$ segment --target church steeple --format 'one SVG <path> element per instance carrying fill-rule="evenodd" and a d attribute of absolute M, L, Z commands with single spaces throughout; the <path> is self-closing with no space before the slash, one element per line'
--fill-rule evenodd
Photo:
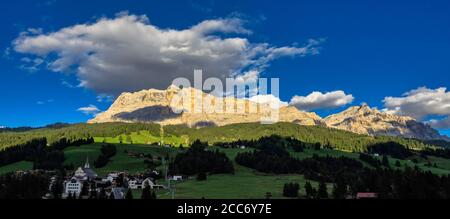
<path fill-rule="evenodd" d="M 87 155 L 86 160 L 84 167 L 85 169 L 89 169 L 90 167 L 89 161 L 89 157 Z"/>

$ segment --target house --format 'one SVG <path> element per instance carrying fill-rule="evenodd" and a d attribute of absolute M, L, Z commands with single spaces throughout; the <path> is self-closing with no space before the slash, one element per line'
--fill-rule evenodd
<path fill-rule="evenodd" d="M 111 189 L 111 192 L 115 200 L 116 199 L 123 199 L 125 198 L 126 190 L 125 188 L 121 187 L 115 187 Z"/>
<path fill-rule="evenodd" d="M 128 188 L 133 189 L 142 189 L 142 182 L 145 180 L 139 179 L 130 179 L 128 182 Z"/>
<path fill-rule="evenodd" d="M 152 178 L 146 178 L 146 179 L 142 181 L 140 185 L 138 185 L 138 188 L 144 189 L 146 186 L 150 186 L 151 189 L 163 189 L 167 188 L 163 185 L 161 185 L 155 184 Z"/>
<path fill-rule="evenodd" d="M 68 181 L 66 181 L 64 187 L 65 185 L 65 194 L 73 194 L 77 196 L 79 196 L 79 195 L 81 192 L 83 184 L 81 181 L 74 177 Z"/>
<path fill-rule="evenodd" d="M 173 176 L 172 179 L 174 181 L 179 181 L 183 180 L 183 176 L 175 175 L 177 176 Z"/>
<path fill-rule="evenodd" d="M 357 192 L 356 199 L 374 199 L 378 198 L 378 194 L 377 193 L 367 192 L 359 192 L 358 194 Z"/>
<path fill-rule="evenodd" d="M 149 178 L 148 178 L 144 180 L 143 179 L 141 186 L 141 188 L 145 188 L 146 186 L 150 186 L 150 187 L 152 190 L 155 185 L 153 181 Z"/>
<path fill-rule="evenodd" d="M 117 177 L 118 179 L 118 174 L 116 173 L 109 173 L 106 178 L 105 178 L 101 180 L 105 182 L 109 182 L 112 183 Z"/>

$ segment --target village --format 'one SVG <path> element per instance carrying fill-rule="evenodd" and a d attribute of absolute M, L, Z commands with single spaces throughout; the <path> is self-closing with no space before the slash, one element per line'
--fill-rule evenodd
<path fill-rule="evenodd" d="M 105 199 L 130 199 L 133 190 L 151 191 L 150 195 L 155 196 L 149 198 L 156 198 L 155 191 L 158 190 L 165 190 L 171 193 L 170 181 L 182 181 L 185 177 L 179 175 L 162 177 L 162 173 L 155 170 L 151 171 L 148 175 L 140 174 L 133 175 L 126 172 L 114 172 L 108 173 L 105 177 L 101 177 L 92 169 L 88 157 L 83 167 L 78 167 L 72 176 L 67 176 L 62 180 L 58 179 L 57 176 L 53 176 L 50 181 L 49 188 L 49 192 L 42 199 L 51 199 L 55 198 L 51 191 L 58 190 L 54 187 L 62 188 L 62 193 L 60 198 L 65 199 L 88 199 L 92 198 Z M 168 185 L 157 184 L 157 178 L 168 183 Z"/>

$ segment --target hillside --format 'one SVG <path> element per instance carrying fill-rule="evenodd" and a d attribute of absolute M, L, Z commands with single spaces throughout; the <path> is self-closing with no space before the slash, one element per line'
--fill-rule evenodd
<path fill-rule="evenodd" d="M 160 142 L 163 133 L 165 143 L 177 146 L 181 144 L 185 145 L 189 142 L 199 139 L 213 144 L 219 142 L 228 142 L 240 140 L 244 140 L 257 139 L 264 136 L 276 135 L 292 137 L 305 142 L 312 143 L 319 143 L 322 145 L 344 151 L 365 151 L 367 147 L 374 143 L 391 141 L 398 142 L 410 148 L 419 150 L 429 146 L 420 141 L 395 137 L 372 136 L 357 134 L 341 130 L 318 126 L 304 126 L 287 122 L 267 125 L 263 125 L 259 123 L 250 123 L 236 124 L 217 127 L 194 128 L 190 128 L 184 125 L 175 125 L 163 126 L 163 130 L 159 124 L 124 123 L 84 124 L 80 124 L 59 128 L 52 128 L 38 129 L 30 131 L 17 133 L 13 132 L 0 133 L 0 147 L 3 148 L 20 144 L 36 138 L 46 137 L 49 144 L 50 144 L 62 138 L 73 139 L 92 137 L 98 142 L 121 143 L 133 143 L 129 141 L 130 137 L 134 143 L 147 144 L 151 144 Z"/>
<path fill-rule="evenodd" d="M 299 140 L 310 143 L 319 143 L 322 145 L 344 151 L 354 151 L 358 152 L 365 151 L 367 147 L 375 143 L 392 141 L 400 143 L 410 148 L 419 150 L 429 146 L 417 140 L 398 138 L 400 137 L 378 136 L 371 136 L 354 133 L 336 129 L 318 126 L 302 126 L 286 122 L 267 125 L 263 125 L 258 123 L 247 123 L 230 125 L 219 127 L 213 127 L 198 129 L 192 129 L 185 126 L 165 126 L 165 132 L 175 135 L 186 135 L 193 139 L 198 139 L 209 142 L 211 144 L 221 142 L 230 142 L 240 140 L 253 140 L 258 139 L 264 136 L 277 135 L 288 137 L 293 137 Z"/>
<path fill-rule="evenodd" d="M 156 136 L 159 136 L 160 130 L 160 126 L 156 124 L 145 124 L 137 123 L 133 124 L 123 123 L 109 123 L 107 124 L 77 124 L 54 128 L 48 128 L 34 129 L 30 131 L 20 132 L 8 132 L 0 133 L 0 149 L 7 147 L 25 143 L 33 139 L 45 137 L 50 144 L 62 138 L 72 139 L 73 140 L 90 137 L 114 137 L 123 134 L 128 134 L 134 132 L 145 130 Z"/>

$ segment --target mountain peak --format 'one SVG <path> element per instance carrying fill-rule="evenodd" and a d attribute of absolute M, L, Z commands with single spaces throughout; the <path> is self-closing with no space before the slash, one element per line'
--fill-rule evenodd
<path fill-rule="evenodd" d="M 418 121 L 410 117 L 391 114 L 385 112 L 381 112 L 375 108 L 371 108 L 366 104 L 359 106 L 354 106 L 340 113 L 328 116 L 324 120 L 327 126 L 357 133 L 376 136 L 376 135 L 399 136 L 408 138 L 427 139 L 441 139 L 442 137 L 438 132 L 429 126 Z"/>
<path fill-rule="evenodd" d="M 165 90 L 158 90 L 154 89 L 144 90 L 132 93 L 124 93 L 118 97 L 108 110 L 96 116 L 90 123 L 120 122 L 149 122 L 167 125 L 183 124 L 194 127 L 198 124 L 207 124 L 221 126 L 229 124 L 260 122 L 262 118 L 266 118 L 269 106 L 265 104 L 261 104 L 244 99 L 237 99 L 232 97 L 222 98 L 201 92 L 200 98 L 217 103 L 220 102 L 244 103 L 244 112 L 235 113 L 221 112 L 206 113 L 204 107 L 202 112 L 195 112 L 189 109 L 178 114 L 173 112 L 171 102 L 175 94 L 182 90 L 187 91 L 199 91 L 192 87 L 182 88 L 172 85 Z M 366 104 L 362 104 L 359 106 L 353 106 L 339 113 L 327 117 L 323 119 L 313 112 L 303 112 L 292 106 L 285 106 L 280 108 L 279 113 L 279 122 L 290 122 L 302 125 L 320 125 L 366 135 L 383 135 L 422 139 L 426 140 L 443 138 L 438 132 L 429 126 L 417 121 L 411 117 L 401 116 L 381 111 Z M 248 110 L 250 106 L 257 106 L 259 112 L 251 112 Z M 184 109 L 183 103 L 176 108 Z"/>
<path fill-rule="evenodd" d="M 140 91 L 132 93 L 124 93 L 118 97 L 108 110 L 98 115 L 93 119 L 88 122 L 91 123 L 120 122 L 152 122 L 166 125 L 177 124 L 184 124 L 190 126 L 196 126 L 196 124 L 212 124 L 220 126 L 230 124 L 259 122 L 268 118 L 273 111 L 268 104 L 253 102 L 247 99 L 239 99 L 232 97 L 221 98 L 201 91 L 191 87 L 186 88 L 182 88 L 172 85 L 165 90 L 157 90 L 153 89 Z M 197 112 L 191 108 L 185 109 L 185 105 L 180 103 L 175 108 L 184 109 L 182 113 L 177 114 L 172 111 L 172 98 L 181 90 L 189 92 L 197 91 L 201 94 L 196 97 L 191 97 L 194 102 L 199 98 L 205 101 L 217 103 L 230 103 L 235 106 L 235 110 L 239 109 L 243 111 L 231 112 L 214 112 L 219 106 L 210 106 L 203 104 L 201 112 Z M 301 112 L 294 107 L 280 107 L 279 122 L 294 122 L 301 125 L 315 125 L 321 123 L 321 118 L 314 113 Z M 224 104 L 222 109 L 227 109 Z M 249 109 L 256 109 L 254 112 Z"/>
<path fill-rule="evenodd" d="M 177 91 L 181 90 L 181 88 L 175 85 L 171 84 L 166 90 L 167 91 Z"/>

